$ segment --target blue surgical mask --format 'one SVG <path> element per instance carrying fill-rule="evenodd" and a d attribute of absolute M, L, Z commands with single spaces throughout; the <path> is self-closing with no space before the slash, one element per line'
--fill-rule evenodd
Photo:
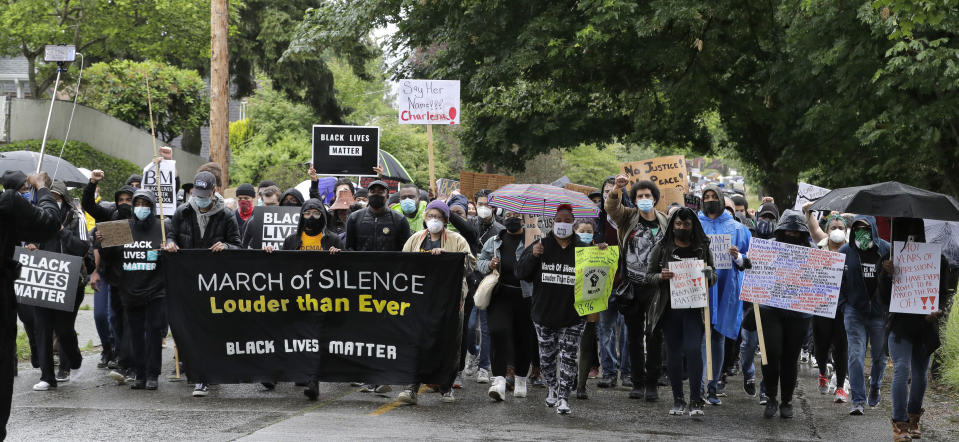
<path fill-rule="evenodd" d="M 401 199 L 400 204 L 401 208 L 404 213 L 409 214 L 415 213 L 417 209 L 417 205 L 414 199 L 409 198 L 405 199 Z"/>
<path fill-rule="evenodd" d="M 196 201 L 197 206 L 204 209 L 210 206 L 212 200 L 210 197 L 202 198 L 198 197 L 194 197 L 194 201 Z"/>
<path fill-rule="evenodd" d="M 648 213 L 653 209 L 654 205 L 653 201 L 648 199 L 638 199 L 636 202 L 637 210 L 638 208 L 641 212 Z"/>
<path fill-rule="evenodd" d="M 23 193 L 19 194 L 25 199 L 29 201 L 31 200 L 32 196 L 32 192 L 28 192 L 30 191 Z"/>
<path fill-rule="evenodd" d="M 134 207 L 134 214 L 138 219 L 142 221 L 146 219 L 150 216 L 152 211 L 150 207 Z"/>
<path fill-rule="evenodd" d="M 592 244 L 593 238 L 593 234 L 591 233 L 577 233 L 578 237 L 582 240 L 581 241 L 587 244 Z"/>

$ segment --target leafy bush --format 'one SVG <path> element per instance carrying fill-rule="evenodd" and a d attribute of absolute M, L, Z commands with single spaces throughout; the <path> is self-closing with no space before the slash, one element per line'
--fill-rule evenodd
<path fill-rule="evenodd" d="M 141 168 L 130 162 L 113 157 L 97 150 L 88 144 L 69 140 L 64 148 L 62 159 L 76 166 L 91 169 L 100 169 L 105 171 L 105 178 L 100 184 L 100 194 L 110 202 L 115 191 L 125 184 L 128 177 L 133 174 L 138 174 L 142 172 Z M 40 148 L 41 140 L 27 140 L 5 144 L 0 144 L 0 152 L 7 152 L 24 150 L 38 152 Z M 47 153 L 56 156 L 62 144 L 62 140 L 47 140 Z"/>
<path fill-rule="evenodd" d="M 248 119 L 243 119 L 230 123 L 228 131 L 229 131 L 229 146 L 231 152 L 236 152 L 242 150 L 250 140 L 252 138 L 253 132 Z"/>
<path fill-rule="evenodd" d="M 942 363 L 941 372 L 942 380 L 946 383 L 956 388 L 959 388 L 959 310 L 956 306 L 959 302 L 953 302 L 952 310 L 947 322 L 944 326 L 941 331 L 943 345 L 936 357 L 941 358 Z"/>
<path fill-rule="evenodd" d="M 88 67 L 84 74 L 84 84 L 81 89 L 80 102 L 147 131 L 151 129 L 149 117 L 146 82 L 149 77 L 154 122 L 158 138 L 168 143 L 186 131 L 202 126 L 208 119 L 209 109 L 205 84 L 196 71 L 183 69 L 154 61 L 137 62 L 128 60 L 116 60 L 108 63 L 97 63 Z"/>

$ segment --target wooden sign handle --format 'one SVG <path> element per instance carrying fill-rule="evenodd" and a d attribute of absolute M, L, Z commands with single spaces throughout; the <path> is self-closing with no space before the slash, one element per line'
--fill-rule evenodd
<path fill-rule="evenodd" d="M 763 366 L 768 365 L 767 353 L 764 338 L 760 311 L 759 304 L 754 302 L 753 305 L 753 309 L 756 323 L 756 327 L 758 338 L 759 346 L 761 354 L 761 361 Z"/>
<path fill-rule="evenodd" d="M 708 300 L 705 308 L 704 306 L 705 320 L 705 335 L 706 357 L 706 361 L 707 381 L 713 381 L 712 364 L 712 356 L 711 333 L 711 315 Z"/>

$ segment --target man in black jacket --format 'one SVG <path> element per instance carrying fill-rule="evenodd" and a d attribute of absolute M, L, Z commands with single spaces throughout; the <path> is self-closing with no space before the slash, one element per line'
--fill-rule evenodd
<path fill-rule="evenodd" d="M 46 188 L 46 173 L 27 176 L 18 171 L 7 171 L 3 176 L 4 191 L 0 196 L 0 441 L 6 438 L 6 424 L 10 414 L 13 385 L 13 378 L 16 366 L 16 341 L 17 331 L 16 318 L 17 306 L 14 284 L 20 273 L 19 264 L 12 259 L 15 247 L 22 241 L 42 241 L 56 234 L 60 226 L 57 206 L 54 199 Z M 36 188 L 36 208 L 20 194 L 19 190 L 26 183 Z"/>
<path fill-rule="evenodd" d="M 410 236 L 410 226 L 403 215 L 386 207 L 386 199 L 388 188 L 385 182 L 377 180 L 371 183 L 368 188 L 369 196 L 369 207 L 357 211 L 351 214 L 347 221 L 345 246 L 347 250 L 358 251 L 401 251 L 405 243 Z"/>

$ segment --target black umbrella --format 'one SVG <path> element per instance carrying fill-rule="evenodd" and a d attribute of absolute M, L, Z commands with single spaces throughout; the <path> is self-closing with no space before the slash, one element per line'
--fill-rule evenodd
<path fill-rule="evenodd" d="M 891 181 L 870 185 L 836 189 L 828 193 L 812 204 L 810 210 L 824 211 L 829 210 L 865 215 L 880 216 L 895 218 L 917 218 L 950 221 L 959 221 L 959 202 L 953 197 L 903 184 L 898 182 Z"/>
<path fill-rule="evenodd" d="M 41 170 L 46 172 L 53 179 L 63 180 L 68 186 L 84 186 L 89 180 L 75 166 L 59 158 L 49 155 L 44 155 Z M 37 162 L 40 157 L 39 152 L 25 151 L 14 151 L 10 152 L 0 153 L 0 174 L 10 170 L 17 170 L 26 174 L 30 174 L 36 172 Z"/>

